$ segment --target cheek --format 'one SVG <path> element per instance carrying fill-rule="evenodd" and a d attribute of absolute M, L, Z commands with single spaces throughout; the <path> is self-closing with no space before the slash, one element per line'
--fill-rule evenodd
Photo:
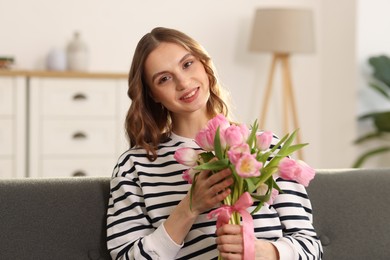
<path fill-rule="evenodd" d="M 154 102 L 158 103 L 161 102 L 161 99 L 159 94 L 158 91 L 153 91 L 150 89 L 149 88 L 149 92 L 148 94 L 150 98 L 154 100 Z"/>

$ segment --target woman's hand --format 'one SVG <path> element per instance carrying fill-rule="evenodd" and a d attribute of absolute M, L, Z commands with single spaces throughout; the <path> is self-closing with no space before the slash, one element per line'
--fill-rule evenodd
<path fill-rule="evenodd" d="M 193 187 L 192 202 L 192 211 L 198 214 L 200 214 L 214 207 L 219 203 L 225 199 L 231 192 L 229 186 L 233 184 L 233 180 L 231 176 L 231 172 L 230 169 L 225 169 L 221 171 L 213 174 L 208 171 L 201 171 L 196 178 L 196 183 Z"/>
<path fill-rule="evenodd" d="M 220 227 L 216 232 L 217 238 L 216 237 L 217 248 L 220 252 L 223 259 L 232 260 L 239 260 L 243 259 L 243 251 L 244 247 L 243 245 L 242 226 L 238 225 L 227 224 Z M 278 251 L 273 244 L 265 240 L 259 240 L 255 240 L 255 260 L 275 260 L 279 259 Z"/>

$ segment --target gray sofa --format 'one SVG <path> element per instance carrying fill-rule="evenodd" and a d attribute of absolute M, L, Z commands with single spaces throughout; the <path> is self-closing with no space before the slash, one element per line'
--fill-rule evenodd
<path fill-rule="evenodd" d="M 105 244 L 105 219 L 106 209 L 109 193 L 109 178 L 77 177 L 79 178 L 0 180 L 0 259 L 4 260 L 13 259 L 21 260 L 28 259 L 110 259 Z M 308 188 L 308 192 L 313 204 L 314 218 L 314 223 L 324 247 L 324 259 L 328 260 L 357 259 L 390 259 L 390 227 L 389 223 L 390 215 L 390 169 L 363 170 L 343 169 L 339 170 L 318 170 L 317 175 Z"/>

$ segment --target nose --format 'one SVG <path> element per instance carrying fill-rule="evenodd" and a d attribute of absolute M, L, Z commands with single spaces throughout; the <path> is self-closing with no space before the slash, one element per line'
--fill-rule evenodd
<path fill-rule="evenodd" d="M 190 83 L 190 77 L 184 73 L 181 73 L 176 75 L 176 89 L 179 90 L 183 90 L 189 87 Z"/>

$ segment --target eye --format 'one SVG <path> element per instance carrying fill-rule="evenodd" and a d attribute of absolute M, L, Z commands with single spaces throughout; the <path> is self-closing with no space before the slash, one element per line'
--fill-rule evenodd
<path fill-rule="evenodd" d="M 184 62 L 183 67 L 185 69 L 189 67 L 193 64 L 193 61 L 191 60 L 189 61 Z"/>
<path fill-rule="evenodd" d="M 158 84 L 162 84 L 169 80 L 171 78 L 167 75 L 164 75 L 160 77 L 157 82 Z"/>

